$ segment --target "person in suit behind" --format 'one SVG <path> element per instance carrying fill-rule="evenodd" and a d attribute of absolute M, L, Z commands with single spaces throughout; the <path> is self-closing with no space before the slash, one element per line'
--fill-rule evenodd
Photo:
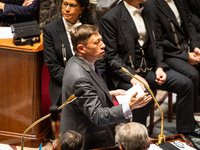
<path fill-rule="evenodd" d="M 104 43 L 102 42 L 102 38 L 98 31 L 98 27 L 95 25 L 90 25 L 86 24 L 77 27 L 70 32 L 71 37 L 74 51 L 75 55 L 71 57 L 66 66 L 63 79 L 62 92 L 62 102 L 64 103 L 69 96 L 73 94 L 75 90 L 81 87 L 85 88 L 85 93 L 74 101 L 65 106 L 62 111 L 61 117 L 60 128 L 60 132 L 64 132 L 69 130 L 73 130 L 81 134 L 84 138 L 84 150 L 105 147 L 114 146 L 115 144 L 114 138 L 115 134 L 115 124 L 119 122 L 127 122 L 127 119 L 131 119 L 132 115 L 131 110 L 142 107 L 148 103 L 153 98 L 146 93 L 142 96 L 136 98 L 137 92 L 133 94 L 128 102 L 121 104 L 123 105 L 114 106 L 113 101 L 117 95 L 124 95 L 126 91 L 120 90 L 108 91 L 107 87 L 104 81 L 99 74 L 94 64 L 97 60 L 101 59 L 105 53 L 104 49 L 105 47 Z"/>
<path fill-rule="evenodd" d="M 61 97 L 62 80 L 65 66 L 70 57 L 74 55 L 69 32 L 72 28 L 78 26 L 82 24 L 98 24 L 98 20 L 92 19 L 90 10 L 88 8 L 89 4 L 89 0 L 63 0 L 62 5 L 62 17 L 59 19 L 44 26 L 43 31 L 43 35 L 44 57 L 45 63 L 48 68 L 50 74 L 49 89 L 50 98 L 53 106 L 54 105 L 60 106 L 62 102 Z"/>
<path fill-rule="evenodd" d="M 104 60 L 108 63 L 108 67 L 114 59 L 119 63 L 119 64 L 127 69 L 134 75 L 152 89 L 159 89 L 172 92 L 177 93 L 177 97 L 176 106 L 177 110 L 176 114 L 177 126 L 177 131 L 182 132 L 189 132 L 194 130 L 194 107 L 193 103 L 194 89 L 192 82 L 189 78 L 176 71 L 168 66 L 162 59 L 164 57 L 162 51 L 162 46 L 160 43 L 160 38 L 157 34 L 156 17 L 156 9 L 155 4 L 150 1 L 142 0 L 124 0 L 114 7 L 103 16 L 100 23 L 102 31 L 102 35 L 106 46 L 105 50 L 107 55 Z M 115 89 L 118 88 L 127 90 L 139 82 L 133 78 L 126 75 L 117 70 L 112 69 L 108 77 L 111 77 L 111 80 Z M 151 109 L 152 102 L 143 107 L 133 111 L 133 121 L 141 123 L 146 125 L 146 119 Z M 103 69 L 99 72 L 106 72 L 108 71 Z M 101 62 L 97 65 L 100 66 Z M 184 119 L 186 116 L 187 120 Z"/>
<path fill-rule="evenodd" d="M 130 122 L 126 124 L 125 124 L 118 129 L 115 136 L 115 141 L 117 145 L 119 145 L 120 150 L 148 150 L 148 149 L 150 145 L 150 137 L 149 139 L 147 128 L 143 125 L 139 123 L 134 122 Z"/>
<path fill-rule="evenodd" d="M 184 5 L 181 0 L 167 0 L 169 1 L 161 0 L 156 0 L 157 12 L 157 21 L 158 33 L 162 38 L 161 44 L 163 48 L 162 50 L 164 55 L 165 56 L 161 59 L 173 69 L 180 73 L 192 81 L 193 85 L 192 89 L 193 91 L 193 99 L 190 99 L 191 103 L 192 103 L 192 107 L 187 107 L 183 110 L 184 114 L 188 114 L 185 111 L 200 112 L 200 103 L 198 95 L 199 85 L 199 72 L 191 65 L 197 65 L 200 61 L 200 41 L 196 31 L 194 27 L 191 22 L 188 22 L 185 11 Z M 200 137 L 199 129 L 195 129 L 195 121 L 191 120 L 188 127 L 183 130 L 178 130 L 178 132 L 184 134 L 185 136 L 190 135 Z M 176 114 L 180 112 L 179 108 L 176 108 Z M 178 120 L 177 118 L 177 124 L 179 125 L 181 118 Z M 185 115 L 182 119 L 188 122 L 188 120 L 185 120 Z"/>
<path fill-rule="evenodd" d="M 38 8 L 39 0 L 0 0 L 0 26 L 9 26 L 14 23 L 24 22 L 29 21 L 35 20 L 35 14 Z"/>
<path fill-rule="evenodd" d="M 200 1 L 198 0 L 184 0 L 183 2 L 185 6 L 186 10 L 187 13 L 190 13 L 186 15 L 188 15 L 189 19 L 194 25 L 196 28 L 199 34 L 200 32 L 200 24 L 199 26 L 200 22 Z"/>

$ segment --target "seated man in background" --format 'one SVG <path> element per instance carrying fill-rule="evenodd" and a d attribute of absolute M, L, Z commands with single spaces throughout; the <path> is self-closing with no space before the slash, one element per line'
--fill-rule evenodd
<path fill-rule="evenodd" d="M 127 119 L 131 119 L 132 115 L 131 110 L 142 107 L 151 101 L 152 97 L 146 93 L 142 96 L 136 97 L 137 92 L 133 94 L 128 102 L 121 104 L 123 105 L 114 106 L 113 101 L 117 98 L 114 96 L 121 95 L 125 95 L 125 90 L 120 90 L 108 91 L 107 87 L 105 83 L 99 74 L 94 64 L 97 60 L 101 59 L 105 53 L 105 46 L 103 42 L 102 43 L 102 38 L 98 31 L 98 26 L 85 24 L 72 29 L 70 33 L 74 51 L 75 55 L 70 58 L 66 65 L 64 74 L 63 78 L 62 91 L 62 102 L 64 103 L 68 97 L 72 95 L 78 88 L 83 87 L 85 90 L 84 94 L 64 107 L 62 110 L 60 128 L 60 132 L 65 132 L 69 130 L 73 130 L 81 134 L 84 138 L 84 150 L 113 146 L 116 144 L 114 139 L 115 133 L 115 125 L 120 122 L 126 123 Z"/>
<path fill-rule="evenodd" d="M 177 97 L 176 106 L 177 110 L 176 115 L 177 124 L 176 128 L 178 132 L 190 132 L 194 131 L 195 122 L 194 119 L 194 92 L 193 94 L 194 88 L 191 79 L 172 69 L 163 61 L 163 53 L 162 45 L 160 45 L 160 37 L 155 34 L 157 29 L 156 22 L 156 10 L 155 4 L 145 0 L 123 0 L 104 15 L 101 19 L 101 25 L 103 33 L 103 39 L 106 45 L 105 49 L 107 56 L 105 59 L 109 66 L 113 60 L 115 60 L 143 82 L 152 89 L 159 89 L 176 93 Z M 111 80 L 115 89 L 122 89 L 127 90 L 136 84 L 142 84 L 134 78 L 128 76 L 115 69 L 108 69 L 112 72 L 107 77 L 111 77 Z M 146 125 L 146 119 L 149 114 L 153 102 L 133 111 L 133 121 Z M 103 68 L 99 62 L 98 64 L 99 68 Z M 184 119 L 186 116 L 187 120 Z"/>
<path fill-rule="evenodd" d="M 14 23 L 24 22 L 29 21 L 35 20 L 35 14 L 38 8 L 39 0 L 0 0 L 0 26 L 9 26 Z"/>
<path fill-rule="evenodd" d="M 116 144 L 119 145 L 120 150 L 148 150 L 148 149 L 150 145 L 150 137 L 149 139 L 147 128 L 143 125 L 139 123 L 134 122 L 130 122 L 126 124 L 125 124 L 119 128 L 116 132 L 115 139 Z"/>
<path fill-rule="evenodd" d="M 200 1 L 198 0 L 185 0 L 183 1 L 184 5 L 184 6 L 186 10 L 186 14 L 190 22 L 192 22 L 196 29 L 199 34 L 200 37 Z"/>

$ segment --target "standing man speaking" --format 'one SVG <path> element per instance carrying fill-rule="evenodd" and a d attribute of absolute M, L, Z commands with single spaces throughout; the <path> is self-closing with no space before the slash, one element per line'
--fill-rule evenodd
<path fill-rule="evenodd" d="M 84 150 L 96 148 L 107 147 L 115 145 L 115 124 L 121 122 L 126 122 L 126 119 L 131 119 L 132 115 L 131 110 L 145 106 L 152 98 L 151 96 L 146 93 L 142 96 L 136 98 L 137 93 L 133 93 L 132 97 L 128 102 L 121 105 L 115 106 L 113 105 L 113 101 L 117 95 L 125 95 L 125 91 L 123 90 L 108 91 L 107 87 L 100 75 L 98 75 L 98 72 L 94 64 L 97 60 L 101 59 L 105 53 L 104 49 L 105 47 L 104 43 L 102 42 L 102 38 L 98 31 L 98 27 L 93 25 L 89 25 L 85 24 L 78 27 L 74 29 L 70 32 L 73 48 L 75 55 L 71 57 L 66 66 L 63 79 L 62 92 L 62 102 L 64 103 L 67 99 L 67 98 L 73 94 L 75 90 L 83 86 L 86 92 L 80 97 L 63 108 L 61 118 L 61 122 L 60 129 L 62 133 L 68 130 L 73 130 L 83 135 L 84 139 Z"/>

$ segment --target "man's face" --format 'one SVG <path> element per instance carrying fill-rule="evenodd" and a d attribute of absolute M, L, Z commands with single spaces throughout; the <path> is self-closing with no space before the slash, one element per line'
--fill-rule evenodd
<path fill-rule="evenodd" d="M 79 15 L 83 12 L 84 8 L 85 7 L 80 7 L 76 0 L 63 0 L 62 7 L 62 15 L 64 18 L 64 19 L 73 24 L 77 22 L 79 18 Z"/>
<path fill-rule="evenodd" d="M 83 46 L 85 50 L 85 54 L 84 55 L 87 60 L 93 63 L 98 60 L 103 58 L 103 57 L 105 53 L 105 49 L 104 51 L 105 45 L 102 41 L 102 37 L 99 33 L 99 32 L 94 34 L 88 39 L 87 43 L 88 44 Z"/>

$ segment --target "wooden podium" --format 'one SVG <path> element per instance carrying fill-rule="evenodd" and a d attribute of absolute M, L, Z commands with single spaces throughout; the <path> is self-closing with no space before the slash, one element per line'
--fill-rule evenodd
<path fill-rule="evenodd" d="M 43 62 L 43 43 L 37 43 L 32 46 L 28 45 L 24 46 L 15 46 L 12 39 L 0 39 L 0 143 L 15 145 L 21 145 L 21 140 L 22 134 L 27 127 L 37 120 L 42 117 L 41 102 L 41 74 Z M 45 137 L 51 128 L 47 124 L 46 126 L 45 121 L 36 126 L 28 132 L 25 136 L 25 146 L 32 147 L 38 147 Z"/>

